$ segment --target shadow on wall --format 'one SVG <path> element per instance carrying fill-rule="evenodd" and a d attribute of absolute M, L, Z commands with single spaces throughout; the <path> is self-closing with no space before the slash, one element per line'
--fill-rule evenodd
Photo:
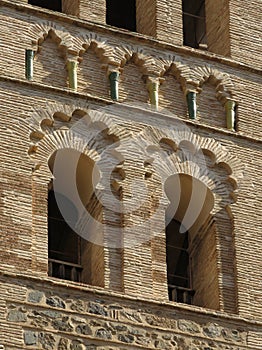
<path fill-rule="evenodd" d="M 39 47 L 38 51 L 35 56 L 34 65 L 34 81 L 41 82 L 47 85 L 56 86 L 62 88 L 66 87 L 67 78 L 66 61 L 63 52 L 59 49 L 58 44 L 58 40 L 50 30 L 47 37 Z"/>

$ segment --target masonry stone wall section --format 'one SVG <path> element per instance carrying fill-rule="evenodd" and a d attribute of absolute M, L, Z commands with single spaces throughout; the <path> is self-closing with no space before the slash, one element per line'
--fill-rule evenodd
<path fill-rule="evenodd" d="M 184 306 L 176 307 L 163 303 L 159 304 L 151 300 L 139 300 L 135 298 L 128 298 L 121 295 L 91 290 L 86 287 L 68 286 L 62 281 L 35 280 L 31 278 L 22 278 L 11 276 L 1 276 L 1 287 L 0 291 L 1 299 L 1 328 L 0 332 L 1 342 L 5 344 L 5 349 L 93 349 L 98 350 L 107 349 L 195 349 L 199 350 L 208 349 L 229 349 L 233 350 L 260 349 L 262 335 L 259 329 L 260 324 L 254 321 L 249 321 L 236 317 L 228 317 L 218 312 L 207 312 L 203 309 Z"/>

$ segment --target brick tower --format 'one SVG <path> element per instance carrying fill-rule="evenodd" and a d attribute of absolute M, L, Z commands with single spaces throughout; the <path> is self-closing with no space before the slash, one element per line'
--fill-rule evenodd
<path fill-rule="evenodd" d="M 0 0 L 0 258 L 0 349 L 119 350 L 138 349 L 211 350 L 262 350 L 262 333 L 261 168 L 261 115 L 262 21 L 261 0 L 15 0 Z"/>

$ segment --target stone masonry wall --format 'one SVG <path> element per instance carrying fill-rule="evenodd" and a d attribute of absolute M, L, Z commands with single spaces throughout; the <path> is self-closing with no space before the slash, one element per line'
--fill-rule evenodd
<path fill-rule="evenodd" d="M 1 276 L 0 301 L 1 319 L 0 340 L 6 350 L 13 349 L 87 349 L 91 350 L 126 349 L 181 349 L 185 350 L 222 349 L 240 350 L 249 349 L 261 349 L 262 334 L 258 331 L 259 324 L 253 321 L 248 322 L 237 317 L 230 318 L 218 313 L 209 313 L 198 308 L 180 307 L 163 304 L 158 304 L 152 301 L 128 298 L 115 294 L 106 294 L 98 290 L 92 291 L 86 288 L 74 286 L 68 287 L 65 283 L 45 280 L 39 281 L 7 275 Z"/>

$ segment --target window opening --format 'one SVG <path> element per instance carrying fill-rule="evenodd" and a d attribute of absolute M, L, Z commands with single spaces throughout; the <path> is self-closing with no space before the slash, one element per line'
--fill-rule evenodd
<path fill-rule="evenodd" d="M 132 31 L 136 31 L 136 0 L 106 0 L 106 23 L 113 26 L 120 28 L 126 29 Z"/>
<path fill-rule="evenodd" d="M 32 5 L 37 6 L 51 10 L 56 11 L 62 12 L 62 0 L 28 0 L 28 4 Z"/>
<path fill-rule="evenodd" d="M 169 300 L 173 301 L 186 303 L 191 304 L 192 302 L 192 297 L 194 293 L 191 287 L 190 264 L 188 250 L 188 232 L 180 233 L 179 231 L 181 224 L 173 218 L 166 228 L 166 252 L 167 272 L 168 288 Z"/>
<path fill-rule="evenodd" d="M 206 33 L 205 14 L 205 0 L 183 0 L 183 6 L 182 4 L 183 12 L 183 37 L 184 39 L 183 44 L 194 48 L 207 49 Z"/>
<path fill-rule="evenodd" d="M 60 194 L 56 193 L 52 190 L 50 190 L 48 196 L 48 249 L 49 271 L 49 275 L 53 277 L 80 282 L 81 280 L 81 273 L 82 269 L 81 262 L 81 239 L 78 234 L 74 232 L 70 225 L 70 223 L 65 220 L 61 213 L 56 200 L 57 196 L 60 196 L 59 204 L 62 201 L 64 207 L 62 211 L 70 212 L 70 217 L 75 221 L 77 217 L 77 213 L 73 204 L 65 197 Z"/>

